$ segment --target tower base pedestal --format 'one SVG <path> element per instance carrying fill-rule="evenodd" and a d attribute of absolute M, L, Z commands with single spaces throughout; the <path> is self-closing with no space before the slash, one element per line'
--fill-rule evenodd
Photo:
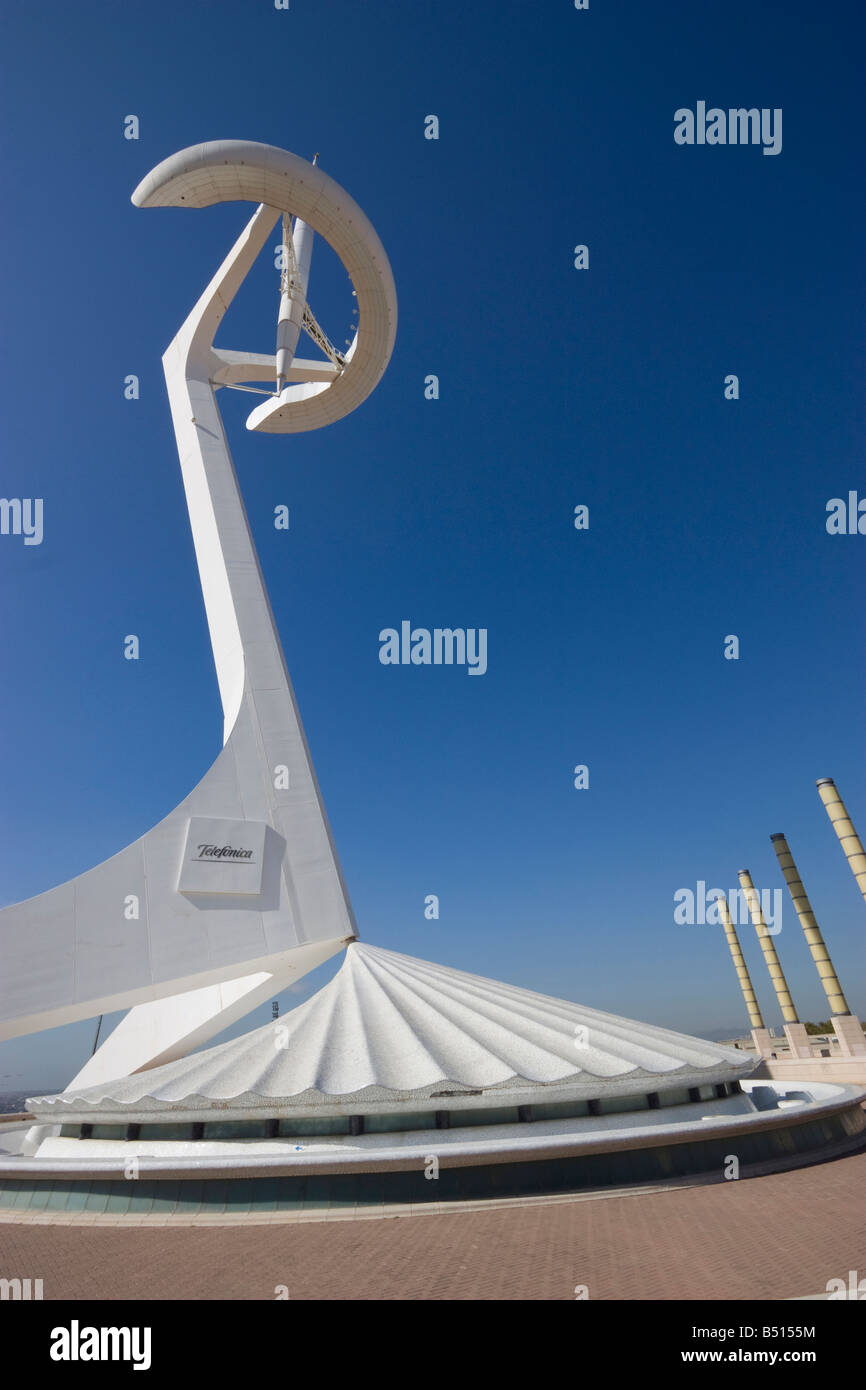
<path fill-rule="evenodd" d="M 751 1031 L 751 1036 L 759 1056 L 763 1058 L 770 1058 L 773 1051 L 773 1040 L 767 1028 L 753 1028 Z"/>
<path fill-rule="evenodd" d="M 834 1030 L 838 1039 L 840 1053 L 845 1056 L 854 1057 L 866 1057 L 866 1039 L 859 1019 L 856 1015 L 834 1016 L 832 1020 Z"/>
<path fill-rule="evenodd" d="M 789 1045 L 791 1057 L 811 1059 L 812 1055 L 811 1045 L 805 1027 L 802 1023 L 790 1023 L 784 1025 L 784 1033 Z"/>

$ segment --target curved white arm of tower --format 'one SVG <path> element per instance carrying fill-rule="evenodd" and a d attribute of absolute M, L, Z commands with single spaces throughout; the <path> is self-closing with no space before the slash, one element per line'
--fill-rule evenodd
<path fill-rule="evenodd" d="M 88 1085 L 180 1057 L 355 939 L 356 928 L 214 395 L 223 384 L 276 379 L 276 357 L 213 348 L 219 323 L 282 212 L 294 213 L 328 240 L 348 271 L 357 293 L 360 326 L 351 352 L 337 361 L 293 361 L 286 389 L 254 414 L 253 428 L 289 432 L 314 429 L 347 415 L 372 391 L 387 366 L 396 333 L 396 296 L 388 260 L 373 227 L 352 199 L 323 171 L 275 147 L 242 141 L 218 141 L 191 147 L 164 161 L 143 180 L 132 197 L 137 206 L 205 207 L 218 202 L 250 199 L 260 205 L 165 353 L 163 362 L 224 714 L 224 748 L 205 777 L 168 817 L 114 857 L 66 883 L 0 912 L 0 1039 L 123 1008 L 133 1009 L 75 1080 Z"/>

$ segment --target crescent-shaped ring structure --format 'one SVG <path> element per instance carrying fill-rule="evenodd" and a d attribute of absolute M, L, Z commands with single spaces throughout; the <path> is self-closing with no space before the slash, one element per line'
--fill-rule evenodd
<path fill-rule="evenodd" d="M 120 1009 L 131 1010 L 74 1079 L 74 1084 L 96 1084 L 181 1057 L 330 957 L 358 935 L 215 398 L 220 388 L 255 381 L 277 383 L 248 421 L 248 428 L 266 432 L 296 432 L 326 426 L 358 407 L 373 390 L 387 366 L 396 335 L 397 299 L 387 256 L 371 223 L 351 197 L 320 168 L 276 147 L 243 141 L 215 141 L 185 149 L 162 162 L 138 186 L 132 198 L 137 207 L 203 207 L 234 200 L 257 202 L 256 211 L 162 357 L 224 716 L 224 747 L 205 777 L 172 813 L 126 849 L 67 883 L 0 911 L 0 1040 Z M 301 324 L 327 354 L 320 360 L 302 360 L 291 349 L 282 356 L 227 350 L 212 345 L 221 320 L 282 213 L 284 242 L 297 273 L 289 277 L 286 299 L 296 341 Z M 305 303 L 312 232 L 324 237 L 341 260 L 357 294 L 359 328 L 347 353 L 333 351 Z"/>
<path fill-rule="evenodd" d="M 237 199 L 260 202 L 267 208 L 293 212 L 329 243 L 344 265 L 357 295 L 359 322 L 358 333 L 339 370 L 332 369 L 327 379 L 288 385 L 280 396 L 253 412 L 247 427 L 262 432 L 301 432 L 330 424 L 356 408 L 374 389 L 386 368 L 395 341 L 397 313 L 396 292 L 388 259 L 373 226 L 354 200 L 321 169 L 280 148 L 238 141 L 218 141 L 195 146 L 169 157 L 148 174 L 135 190 L 132 200 L 138 207 L 202 207 Z M 242 354 L 250 361 L 237 363 L 231 381 L 261 379 L 262 362 L 250 354 Z M 295 363 L 297 379 L 306 364 Z"/>

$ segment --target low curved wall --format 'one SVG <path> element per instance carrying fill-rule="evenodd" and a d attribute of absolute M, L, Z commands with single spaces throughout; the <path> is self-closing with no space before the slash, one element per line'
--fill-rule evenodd
<path fill-rule="evenodd" d="M 741 1168 L 768 1164 L 770 1170 L 866 1145 L 866 1116 L 859 1097 L 848 1095 L 843 1100 L 798 1111 L 771 1111 L 748 1117 L 748 1124 L 715 1126 L 686 1134 L 618 1135 L 571 1151 L 539 1149 L 532 1155 L 486 1151 L 437 1153 L 435 1146 L 383 1160 L 384 1155 L 342 1154 L 340 1165 L 304 1155 L 201 1160 L 120 1160 L 6 1159 L 0 1165 L 0 1210 L 148 1215 L 280 1210 L 299 1211 L 556 1194 L 668 1181 L 715 1173 L 721 1176 L 734 1156 Z"/>

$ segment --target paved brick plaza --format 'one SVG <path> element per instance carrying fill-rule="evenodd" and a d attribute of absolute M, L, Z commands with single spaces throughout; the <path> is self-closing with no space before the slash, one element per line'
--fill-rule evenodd
<path fill-rule="evenodd" d="M 576 1284 L 587 1284 L 591 1299 L 792 1299 L 823 1292 L 829 1279 L 866 1268 L 866 1151 L 817 1166 L 739 1181 L 632 1194 L 516 1203 L 482 1211 L 476 1208 L 386 1218 L 246 1221 L 190 1225 L 144 1223 L 133 1226 L 91 1220 L 69 1224 L 0 1220 L 0 1268 L 43 1278 L 45 1299 L 273 1299 L 276 1285 L 287 1285 L 292 1300 L 571 1300 Z"/>

